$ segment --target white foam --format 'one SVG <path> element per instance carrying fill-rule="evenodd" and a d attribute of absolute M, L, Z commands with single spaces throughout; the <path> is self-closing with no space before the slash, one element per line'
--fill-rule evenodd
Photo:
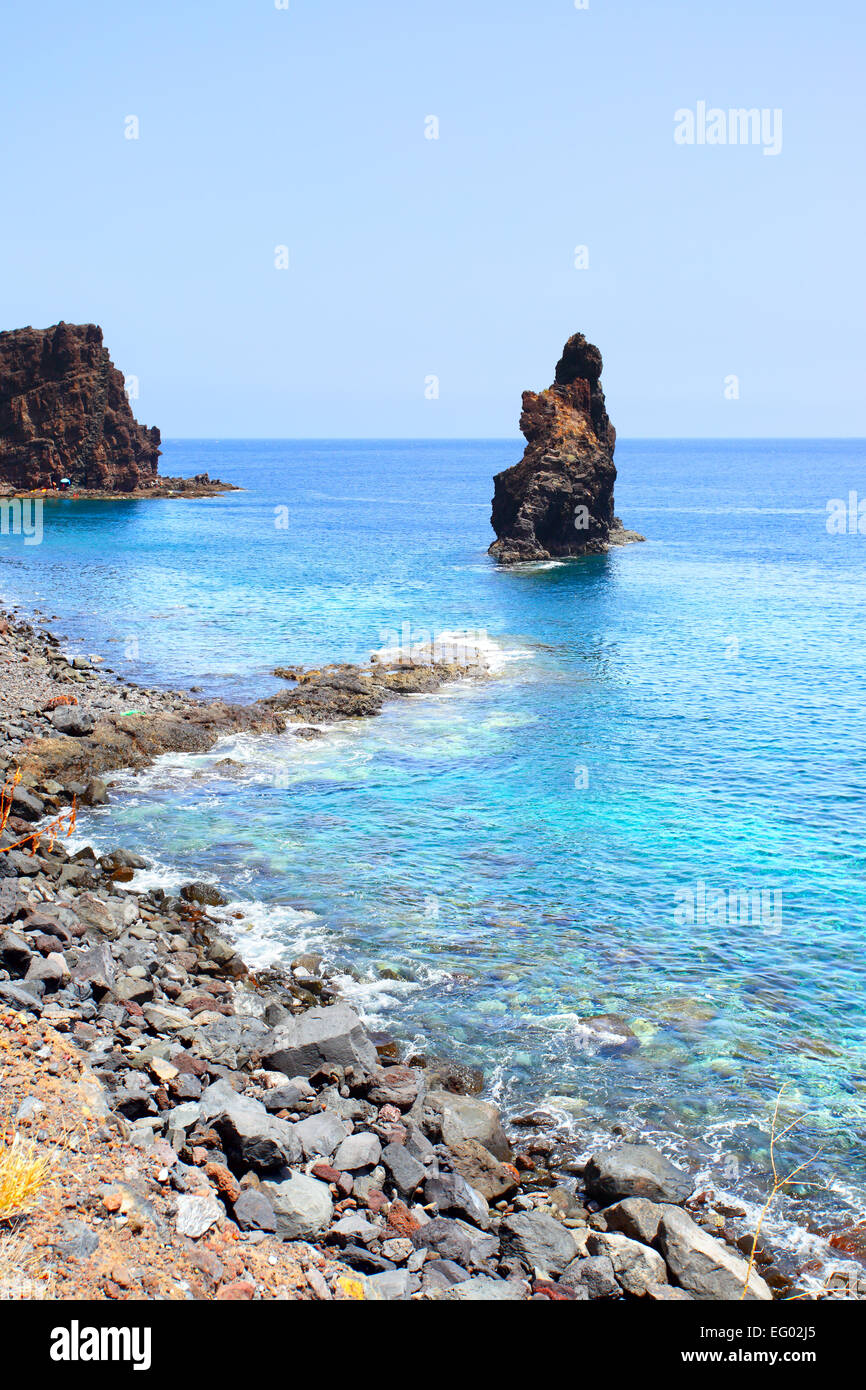
<path fill-rule="evenodd" d="M 421 641 L 413 642 L 409 634 L 397 645 L 385 646 L 371 653 L 371 658 L 385 664 L 429 664 L 433 662 L 455 662 L 485 674 L 500 674 L 510 662 L 532 657 L 533 653 L 525 648 L 507 648 L 503 642 L 489 636 L 485 630 L 473 629 L 446 629 L 431 639 L 425 635 Z"/>

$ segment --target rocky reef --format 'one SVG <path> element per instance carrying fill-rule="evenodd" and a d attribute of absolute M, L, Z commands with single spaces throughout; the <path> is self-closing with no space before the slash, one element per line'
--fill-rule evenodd
<path fill-rule="evenodd" d="M 570 337 L 557 364 L 553 385 L 541 392 L 523 392 L 520 428 L 528 442 L 521 462 L 495 476 L 492 521 L 497 538 L 488 551 L 504 564 L 601 553 L 611 545 L 644 539 L 635 532 L 626 531 L 613 513 L 616 470 L 613 460 L 616 434 L 607 414 L 601 383 L 602 361 L 601 352 L 580 333 Z"/>

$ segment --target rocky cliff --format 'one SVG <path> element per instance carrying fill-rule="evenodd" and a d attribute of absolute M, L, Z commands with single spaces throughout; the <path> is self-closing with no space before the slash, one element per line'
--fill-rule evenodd
<path fill-rule="evenodd" d="M 521 462 L 495 476 L 492 521 L 497 537 L 488 552 L 504 563 L 574 556 L 602 551 L 612 545 L 643 538 L 624 529 L 614 514 L 614 486 L 617 472 L 613 461 L 616 434 L 606 412 L 604 395 L 600 383 L 603 362 L 599 350 L 578 333 L 568 340 L 556 368 L 554 384 L 540 393 L 524 391 L 520 427 L 528 443 Z"/>
<path fill-rule="evenodd" d="M 29 327 L 0 334 L 0 484 L 25 489 L 49 487 L 68 477 L 79 488 L 112 492 L 129 492 L 156 485 L 160 438 L 158 428 L 147 429 L 135 420 L 125 391 L 123 375 L 112 363 L 97 324 L 75 325 L 62 322 L 43 331 Z"/>

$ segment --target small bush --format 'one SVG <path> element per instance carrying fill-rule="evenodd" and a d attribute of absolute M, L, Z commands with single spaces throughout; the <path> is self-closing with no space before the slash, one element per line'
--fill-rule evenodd
<path fill-rule="evenodd" d="M 11 1144 L 0 1153 L 0 1221 L 25 1214 L 34 1204 L 47 1179 L 49 1161 L 47 1155 L 40 1155 L 35 1144 L 24 1140 L 16 1133 Z"/>

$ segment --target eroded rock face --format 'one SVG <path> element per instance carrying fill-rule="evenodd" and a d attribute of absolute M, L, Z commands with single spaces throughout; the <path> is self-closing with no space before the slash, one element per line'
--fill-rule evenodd
<path fill-rule="evenodd" d="M 125 392 L 123 375 L 112 363 L 98 326 L 61 323 L 43 330 L 28 327 L 0 334 L 0 483 L 30 489 L 49 487 L 68 477 L 78 487 L 123 492 L 145 487 L 156 481 L 160 439 L 159 429 L 142 427 L 135 419 Z"/>
<path fill-rule="evenodd" d="M 606 412 L 604 394 L 601 387 L 602 358 L 598 349 L 578 333 L 568 340 L 556 369 L 554 384 L 540 393 L 524 391 L 520 428 L 528 442 L 522 461 L 496 476 L 491 523 L 498 536 L 488 552 L 504 563 L 574 556 L 606 550 L 610 545 L 643 538 L 625 530 L 614 516 L 614 486 L 617 472 L 613 461 L 616 434 Z"/>

